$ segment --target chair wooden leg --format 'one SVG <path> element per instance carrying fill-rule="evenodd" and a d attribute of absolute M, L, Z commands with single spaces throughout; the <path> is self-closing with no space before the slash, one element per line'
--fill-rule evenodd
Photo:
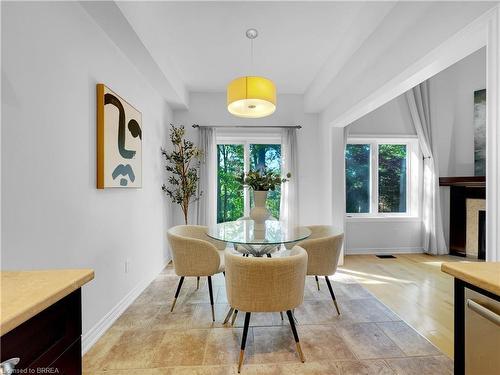
<path fill-rule="evenodd" d="M 317 275 L 315 275 L 315 279 L 317 284 L 317 288 L 319 292 L 320 290 L 319 280 Z"/>
<path fill-rule="evenodd" d="M 229 320 L 231 317 L 233 313 L 234 309 L 231 307 L 227 314 L 225 319 L 223 323 L 224 324 L 226 324 Z"/>
<path fill-rule="evenodd" d="M 200 278 L 198 275 L 197 280 L 197 285 L 196 290 L 199 290 L 199 286 Z"/>
<path fill-rule="evenodd" d="M 240 373 L 244 357 L 244 353 L 246 344 L 247 337 L 249 325 L 251 313 L 250 312 L 246 312 L 245 317 L 243 333 L 241 344 L 241 348 L 240 353 L 238 365 L 238 373 Z"/>
<path fill-rule="evenodd" d="M 269 252 L 267 255 L 268 258 L 272 258 L 272 256 Z"/>
<path fill-rule="evenodd" d="M 184 280 L 184 276 L 182 276 L 179 281 L 178 285 L 173 302 L 171 308 L 171 312 L 172 312 L 175 306 L 176 302 L 177 299 L 179 294 Z"/>
<path fill-rule="evenodd" d="M 325 279 L 331 295 L 333 301 L 338 314 L 339 316 L 340 314 L 340 313 L 336 299 L 335 295 L 333 290 L 329 279 L 328 276 L 325 276 Z"/>
<path fill-rule="evenodd" d="M 301 348 L 299 339 L 295 324 L 294 317 L 291 310 L 287 310 L 287 316 L 289 320 L 293 335 L 295 340 L 298 353 L 300 358 L 303 363 L 305 362 L 305 358 Z"/>
<path fill-rule="evenodd" d="M 280 311 L 281 320 L 284 320 L 283 314 L 284 313 Z"/>
<path fill-rule="evenodd" d="M 209 291 L 210 301 L 212 313 L 213 322 L 215 322 L 214 304 L 213 295 L 212 285 L 212 281 L 211 276 L 208 276 L 208 281 Z"/>
<path fill-rule="evenodd" d="M 235 309 L 233 315 L 231 322 L 231 326 L 233 326 L 237 316 L 238 312 L 239 311 Z"/>

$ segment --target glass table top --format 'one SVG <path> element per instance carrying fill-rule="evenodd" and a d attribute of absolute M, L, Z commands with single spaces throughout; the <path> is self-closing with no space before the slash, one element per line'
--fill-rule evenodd
<path fill-rule="evenodd" d="M 291 243 L 305 239 L 311 235 L 311 231 L 307 228 L 294 226 L 296 227 L 289 228 L 282 222 L 274 220 L 270 220 L 266 221 L 263 229 L 256 229 L 253 220 L 241 220 L 229 222 L 220 223 L 210 227 L 207 232 L 208 236 L 214 239 L 237 244 L 253 244 L 258 245 Z"/>

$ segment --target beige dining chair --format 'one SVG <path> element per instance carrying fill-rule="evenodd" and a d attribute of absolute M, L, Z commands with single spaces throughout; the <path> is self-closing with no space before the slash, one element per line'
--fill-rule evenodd
<path fill-rule="evenodd" d="M 337 269 L 340 254 L 343 242 L 343 233 L 332 226 L 322 225 L 305 226 L 311 230 L 311 234 L 308 238 L 297 243 L 297 245 L 305 249 L 308 254 L 308 258 L 307 275 L 314 275 L 318 290 L 320 290 L 318 275 L 324 277 L 337 312 L 340 316 L 340 310 L 330 281 L 329 276 L 334 275 Z"/>
<path fill-rule="evenodd" d="M 267 258 L 255 257 L 245 257 L 228 249 L 225 253 L 226 273 L 226 291 L 229 305 L 236 310 L 245 312 L 244 328 L 238 365 L 238 373 L 240 372 L 244 357 L 245 348 L 251 313 L 256 312 L 279 312 L 286 311 L 301 361 L 305 361 L 301 348 L 292 311 L 303 302 L 305 280 L 307 268 L 307 254 L 305 250 L 297 246 L 291 250 L 282 253 L 280 257 Z"/>
<path fill-rule="evenodd" d="M 173 261 L 174 269 L 176 273 L 180 278 L 171 309 L 173 311 L 185 277 L 197 276 L 197 289 L 199 286 L 199 281 L 200 277 L 207 276 L 213 322 L 215 319 L 212 282 L 211 276 L 224 271 L 224 249 L 227 247 L 225 242 L 214 240 L 207 236 L 207 227 L 194 225 L 180 225 L 172 227 L 168 230 L 167 234 L 170 245 Z"/>

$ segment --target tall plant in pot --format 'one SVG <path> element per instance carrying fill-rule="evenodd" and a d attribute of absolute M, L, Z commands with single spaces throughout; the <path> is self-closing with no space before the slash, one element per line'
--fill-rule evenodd
<path fill-rule="evenodd" d="M 277 187 L 291 178 L 291 174 L 287 173 L 286 178 L 281 177 L 279 173 L 273 171 L 259 170 L 250 170 L 249 172 L 240 174 L 237 178 L 242 185 L 251 189 L 254 197 L 254 206 L 250 212 L 250 216 L 255 222 L 255 226 L 263 226 L 264 222 L 270 217 L 270 213 L 266 206 L 267 195 L 269 191 L 275 191 Z"/>
<path fill-rule="evenodd" d="M 199 176 L 200 160 L 203 152 L 190 141 L 185 138 L 185 131 L 184 126 L 175 126 L 171 124 L 170 139 L 174 149 L 170 152 L 162 148 L 162 154 L 167 163 L 166 169 L 169 173 L 168 186 L 163 184 L 162 189 L 171 200 L 172 202 L 180 205 L 184 216 L 184 221 L 187 226 L 188 220 L 189 207 L 191 203 L 198 200 L 201 196 L 202 192 L 197 193 Z"/>

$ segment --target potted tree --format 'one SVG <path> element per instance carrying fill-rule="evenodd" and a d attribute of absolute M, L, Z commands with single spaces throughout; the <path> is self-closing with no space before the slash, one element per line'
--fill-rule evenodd
<path fill-rule="evenodd" d="M 202 154 L 201 150 L 195 146 L 192 142 L 184 138 L 185 134 L 184 126 L 177 127 L 171 124 L 170 135 L 170 139 L 173 145 L 173 149 L 170 153 L 162 148 L 162 154 L 167 163 L 166 168 L 170 175 L 168 181 L 169 186 L 163 184 L 162 189 L 171 200 L 172 202 L 180 205 L 184 216 L 184 221 L 187 226 L 188 220 L 189 207 L 191 203 L 198 200 L 201 196 L 202 192 L 197 193 L 199 174 L 200 161 Z"/>

